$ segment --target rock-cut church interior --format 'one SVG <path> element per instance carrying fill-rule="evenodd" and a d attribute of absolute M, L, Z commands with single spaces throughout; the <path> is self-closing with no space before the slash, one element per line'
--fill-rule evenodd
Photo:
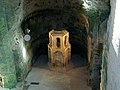
<path fill-rule="evenodd" d="M 120 19 L 120 15 L 119 10 L 120 0 L 0 0 L 0 90 L 120 90 L 120 30 L 119 23 Z"/>

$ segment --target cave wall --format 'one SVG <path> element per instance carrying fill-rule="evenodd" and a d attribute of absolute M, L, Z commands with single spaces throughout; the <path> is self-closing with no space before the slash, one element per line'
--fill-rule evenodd
<path fill-rule="evenodd" d="M 22 81 L 23 81 L 28 72 L 30 68 L 29 64 L 28 64 L 30 59 L 29 56 L 27 49 L 28 47 L 24 44 L 26 44 L 23 39 L 23 36 L 22 31 L 20 27 L 21 22 L 24 16 L 23 15 L 22 0 L 14 0 L 16 1 L 8 0 L 1 0 L 0 3 L 1 7 L 0 5 L 0 74 L 4 76 L 4 87 L 8 88 L 12 88 L 16 86 L 17 82 Z"/>
<path fill-rule="evenodd" d="M 101 90 L 119 90 L 120 88 L 120 69 L 119 71 L 120 65 L 120 36 L 119 38 L 120 34 L 119 27 L 118 28 L 119 24 L 118 26 L 119 22 L 119 17 L 118 19 L 117 14 L 119 14 L 119 11 L 117 11 L 119 7 L 118 7 L 120 3 L 119 0 L 112 1 L 112 0 L 111 1 L 111 11 L 108 22 L 107 27 L 107 32 L 105 33 L 104 42 L 103 58 L 102 59 L 103 64 L 102 65 L 102 72 L 101 70 L 102 74 L 101 85 Z"/>
<path fill-rule="evenodd" d="M 2 6 L 2 8 L 0 8 L 0 13 L 1 11 L 0 18 L 0 74 L 4 76 L 5 77 L 4 80 L 4 87 L 15 87 L 17 81 L 16 76 L 16 72 L 13 56 L 11 46 L 12 43 L 10 42 L 12 41 L 11 37 L 10 33 L 11 34 L 9 30 L 8 30 L 7 15 L 6 17 L 5 7 L 5 3 L 3 1 L 4 0 L 0 1 L 0 2 Z"/>
<path fill-rule="evenodd" d="M 89 84 L 91 85 L 92 89 L 93 90 L 98 90 L 100 89 L 100 85 L 101 73 L 100 74 L 102 59 L 102 54 L 104 39 L 103 37 L 107 30 L 107 23 L 109 15 L 110 9 L 109 0 L 105 0 L 105 2 L 101 1 L 103 0 L 96 1 L 92 0 L 88 2 L 92 5 L 87 6 L 90 8 L 86 8 L 86 15 L 88 16 L 89 24 L 90 22 L 89 26 L 89 30 L 88 43 L 88 59 L 90 64 L 89 66 L 90 76 L 90 80 Z"/>

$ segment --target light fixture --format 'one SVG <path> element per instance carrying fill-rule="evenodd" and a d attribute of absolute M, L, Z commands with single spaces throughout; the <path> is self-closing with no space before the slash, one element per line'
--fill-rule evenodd
<path fill-rule="evenodd" d="M 28 34 L 27 33 L 24 37 L 25 41 L 30 41 L 31 40 L 31 36 Z"/>
<path fill-rule="evenodd" d="M 27 33 L 24 37 L 25 41 L 30 41 L 31 37 L 29 34 L 30 32 L 31 31 L 27 28 L 25 31 L 25 33 Z"/>

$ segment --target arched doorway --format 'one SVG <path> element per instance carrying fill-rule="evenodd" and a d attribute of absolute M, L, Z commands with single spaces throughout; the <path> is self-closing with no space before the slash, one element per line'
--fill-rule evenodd
<path fill-rule="evenodd" d="M 62 53 L 63 52 L 58 51 L 54 53 L 54 57 L 55 65 L 58 66 L 63 66 L 64 62 L 64 57 Z"/>

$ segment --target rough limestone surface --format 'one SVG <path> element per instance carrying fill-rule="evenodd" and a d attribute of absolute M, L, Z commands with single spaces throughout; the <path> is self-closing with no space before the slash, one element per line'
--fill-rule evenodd
<path fill-rule="evenodd" d="M 118 8 L 118 3 L 120 4 L 119 0 L 116 0 L 116 2 L 111 0 L 111 4 L 112 8 L 111 9 L 111 13 L 110 17 L 111 23 L 108 25 L 111 25 L 107 28 L 110 30 L 109 33 L 110 37 L 109 38 L 110 41 L 109 42 L 110 47 L 109 45 L 109 51 L 107 63 L 107 69 L 108 67 L 107 72 L 107 90 L 119 90 L 120 88 L 120 69 L 119 71 L 120 67 L 120 37 L 118 37 L 117 37 L 119 33 L 119 36 L 120 36 L 120 31 L 117 31 L 120 29 L 118 26 L 117 29 L 115 23 L 119 23 L 119 19 L 117 18 L 115 17 L 117 17 L 116 14 L 118 14 L 117 8 L 118 10 L 119 6 Z M 119 42 L 116 42 L 117 41 Z"/>
<path fill-rule="evenodd" d="M 105 42 L 103 56 L 103 58 L 102 63 L 103 61 L 102 70 L 102 90 L 119 90 L 120 88 L 120 69 L 119 71 L 120 67 L 120 43 L 116 42 L 117 41 L 119 41 L 120 42 L 120 38 L 116 36 L 119 34 L 120 36 L 120 32 L 116 32 L 118 33 L 115 32 L 118 31 L 119 28 L 120 30 L 119 26 L 116 30 L 116 27 L 115 23 L 119 23 L 116 21 L 119 19 L 115 19 L 116 17 L 116 13 L 117 15 L 118 11 L 116 11 L 118 7 L 116 7 L 116 1 L 118 4 L 119 0 L 112 1 L 112 0 L 111 1 L 111 11 L 108 22 L 107 29 L 106 37 Z M 117 49 L 114 48 L 117 47 Z M 117 33 L 115 34 L 113 33 Z M 114 40 L 115 39 L 115 42 Z"/>
<path fill-rule="evenodd" d="M 3 81 L 4 85 L 4 87 L 8 88 L 12 88 L 16 86 L 17 82 L 22 81 L 23 81 L 27 74 L 30 68 L 29 69 L 29 64 L 28 64 L 30 59 L 26 49 L 28 47 L 26 47 L 24 42 L 23 37 L 20 26 L 21 21 L 22 21 L 23 16 L 22 7 L 22 3 L 21 5 L 22 0 L 4 0 L 0 0 L 0 74 L 4 77 L 2 81 Z M 24 51 L 24 56 L 23 54 Z"/>

